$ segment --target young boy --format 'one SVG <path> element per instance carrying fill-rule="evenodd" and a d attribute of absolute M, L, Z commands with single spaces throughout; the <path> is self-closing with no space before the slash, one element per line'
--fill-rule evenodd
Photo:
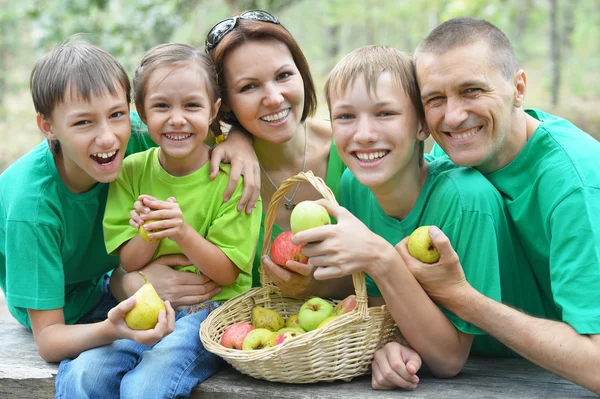
<path fill-rule="evenodd" d="M 423 142 L 428 136 L 411 57 L 392 48 L 381 46 L 367 46 L 354 51 L 342 59 L 333 69 L 326 84 L 326 93 L 336 145 L 347 168 L 341 183 L 341 203 L 346 209 L 321 201 L 339 223 L 300 232 L 293 237 L 294 244 L 307 244 L 302 251 L 316 268 L 315 279 L 337 278 L 359 272 L 367 272 L 367 290 L 372 300 L 383 297 L 402 335 L 418 355 L 395 342 L 377 352 L 373 365 L 373 387 L 378 388 L 400 387 L 414 388 L 418 382 L 416 374 L 422 358 L 434 375 L 442 377 L 454 376 L 461 370 L 470 352 L 486 354 L 506 354 L 507 350 L 491 340 L 480 330 L 445 310 L 437 307 L 414 278 L 394 246 L 419 226 L 436 225 L 448 235 L 463 262 L 467 280 L 482 293 L 497 300 L 513 304 L 521 293 L 535 292 L 535 281 L 528 266 L 526 259 L 520 246 L 512 240 L 512 231 L 501 196 L 482 175 L 472 169 L 457 167 L 444 158 L 428 163 L 423 160 Z M 540 297 L 531 296 L 538 312 L 543 312 Z M 502 275 L 502 282 L 512 286 L 511 292 L 499 282 Z"/>
<path fill-rule="evenodd" d="M 173 330 L 174 313 L 167 300 L 167 313 L 161 312 L 156 329 L 145 331 L 133 331 L 124 324 L 123 315 L 136 304 L 133 297 L 118 305 L 108 291 L 108 273 L 118 265 L 118 258 L 107 255 L 104 245 L 102 221 L 109 182 L 118 177 L 130 134 L 129 107 L 130 82 L 125 71 L 115 58 L 98 47 L 83 42 L 67 42 L 57 47 L 38 61 L 31 74 L 30 85 L 39 128 L 47 140 L 40 144 L 9 167 L 0 177 L 0 285 L 5 294 L 9 311 L 19 322 L 32 330 L 39 353 L 46 361 L 55 362 L 75 357 L 85 350 L 107 344 L 119 338 L 128 338 L 150 346 Z"/>

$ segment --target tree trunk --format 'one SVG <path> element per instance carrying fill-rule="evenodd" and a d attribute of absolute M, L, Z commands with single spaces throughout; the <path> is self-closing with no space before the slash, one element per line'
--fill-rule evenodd
<path fill-rule="evenodd" d="M 557 18 L 557 0 L 549 0 L 550 8 L 550 54 L 551 76 L 550 89 L 551 87 L 551 104 L 554 108 L 558 105 L 560 81 L 560 42 L 558 33 Z"/>

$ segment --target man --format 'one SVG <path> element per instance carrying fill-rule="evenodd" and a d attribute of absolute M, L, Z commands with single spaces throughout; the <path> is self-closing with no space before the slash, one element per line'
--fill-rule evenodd
<path fill-rule="evenodd" d="M 455 18 L 435 28 L 417 49 L 415 55 L 416 72 L 428 126 L 435 140 L 455 164 L 477 168 L 502 194 L 535 274 L 545 306 L 546 318 L 534 317 L 488 298 L 473 289 L 465 279 L 460 262 L 445 235 L 437 227 L 431 227 L 429 233 L 441 254 L 441 260 L 432 266 L 420 263 L 408 254 L 405 239 L 397 247 L 408 266 L 430 296 L 440 305 L 493 336 L 524 357 L 554 373 L 600 394 L 600 225 L 600 167 L 600 143 L 564 119 L 534 109 L 524 109 L 523 104 L 527 88 L 527 76 L 518 66 L 510 41 L 497 27 L 485 21 L 472 18 Z M 518 307 L 528 310 L 526 302 Z"/>

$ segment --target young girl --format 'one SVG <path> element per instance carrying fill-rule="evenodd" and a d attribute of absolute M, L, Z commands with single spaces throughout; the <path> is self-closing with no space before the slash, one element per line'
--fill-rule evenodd
<path fill-rule="evenodd" d="M 229 165 L 221 165 L 221 172 L 214 180 L 210 180 L 209 148 L 203 143 L 221 102 L 212 61 L 199 49 L 184 44 L 165 44 L 154 47 L 144 57 L 134 76 L 134 88 L 136 107 L 152 138 L 160 147 L 127 157 L 117 181 L 111 183 L 104 220 L 104 229 L 107 252 L 119 254 L 123 270 L 138 271 L 157 256 L 184 253 L 193 265 L 186 270 L 202 273 L 223 287 L 219 293 L 207 302 L 177 311 L 174 332 L 154 346 L 144 346 L 128 340 L 117 341 L 109 346 L 86 352 L 63 368 L 65 391 L 76 397 L 104 395 L 108 397 L 187 397 L 195 385 L 217 372 L 221 364 L 220 359 L 203 348 L 198 333 L 201 322 L 222 302 L 250 288 L 252 263 L 260 224 L 260 213 L 238 212 L 237 205 L 243 189 L 241 180 L 228 203 L 222 200 L 228 181 Z M 93 378 L 85 371 L 90 369 L 97 371 Z"/>
<path fill-rule="evenodd" d="M 337 196 L 342 172 L 345 168 L 332 141 L 332 133 L 330 123 L 309 118 L 316 110 L 316 95 L 308 64 L 299 46 L 292 36 L 273 15 L 261 10 L 252 10 L 218 22 L 209 32 L 206 39 L 206 49 L 212 58 L 219 73 L 218 79 L 223 95 L 223 104 L 220 117 L 226 122 L 243 128 L 253 135 L 255 150 L 262 170 L 261 193 L 263 200 L 263 213 L 267 210 L 272 195 L 283 180 L 300 172 L 310 170 L 323 179 Z M 288 264 L 292 272 L 274 264 L 268 257 L 263 257 L 263 264 L 267 273 L 280 288 L 289 295 L 306 295 L 333 296 L 332 284 L 315 284 L 310 268 L 295 262 Z M 285 195 L 285 204 L 279 208 L 273 227 L 273 238 L 284 230 L 290 230 L 289 220 L 291 211 L 296 204 L 304 200 L 314 200 L 322 197 L 308 184 L 298 184 Z M 258 252 L 254 264 L 253 285 L 259 285 L 258 269 L 260 261 Z M 264 226 L 260 227 L 259 249 L 263 241 Z"/>

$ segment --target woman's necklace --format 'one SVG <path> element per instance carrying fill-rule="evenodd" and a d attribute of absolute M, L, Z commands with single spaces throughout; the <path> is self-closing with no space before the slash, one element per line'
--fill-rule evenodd
<path fill-rule="evenodd" d="M 291 198 L 289 198 L 284 195 L 283 197 L 286 202 L 284 205 L 286 209 L 290 211 L 294 209 L 297 204 L 293 202 L 293 200 L 298 190 L 300 182 L 295 185 L 295 188 L 292 194 Z M 304 157 L 303 161 L 302 172 L 306 171 L 305 170 L 307 157 L 307 132 L 306 121 L 304 125 L 305 136 Z M 259 165 L 262 171 L 273 186 L 277 190 L 279 186 L 273 181 L 264 169 L 260 163 Z"/>

